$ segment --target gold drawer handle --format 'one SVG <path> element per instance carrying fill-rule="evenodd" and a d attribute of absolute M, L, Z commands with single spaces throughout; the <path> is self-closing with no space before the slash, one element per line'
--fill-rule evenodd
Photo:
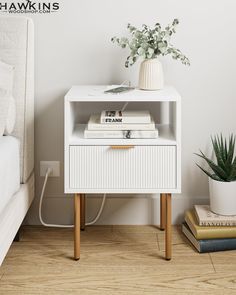
<path fill-rule="evenodd" d="M 135 147 L 134 145 L 112 145 L 111 147 L 110 145 L 111 149 L 131 149 Z"/>

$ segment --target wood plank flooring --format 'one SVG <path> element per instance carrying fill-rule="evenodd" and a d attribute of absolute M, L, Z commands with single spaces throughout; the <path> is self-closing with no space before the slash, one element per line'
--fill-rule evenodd
<path fill-rule="evenodd" d="M 81 259 L 77 262 L 73 260 L 73 230 L 26 226 L 21 231 L 21 241 L 13 244 L 0 270 L 0 295 L 57 294 L 107 295 L 120 294 L 127 295 L 142 294 L 236 294 L 236 251 L 231 251 L 206 254 L 199 254 L 189 245 L 181 233 L 179 227 L 173 227 L 173 259 L 165 262 L 164 255 L 164 233 L 152 226 L 97 226 L 87 227 L 85 231 L 81 233 Z"/>

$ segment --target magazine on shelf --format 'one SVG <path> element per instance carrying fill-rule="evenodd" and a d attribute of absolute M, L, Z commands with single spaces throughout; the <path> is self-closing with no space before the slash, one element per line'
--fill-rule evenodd
<path fill-rule="evenodd" d="M 151 123 L 147 124 L 141 124 L 143 123 L 137 124 L 119 123 L 113 124 L 115 123 L 107 124 L 109 123 L 103 124 L 101 124 L 100 121 L 100 114 L 94 114 L 96 115 L 91 115 L 89 120 L 87 129 L 90 130 L 134 130 L 155 130 L 155 123 L 152 117 L 151 118 Z"/>
<path fill-rule="evenodd" d="M 125 130 L 127 131 L 121 130 L 88 130 L 86 126 L 86 128 L 84 132 L 84 137 L 87 138 L 93 139 L 94 138 L 103 139 L 107 138 L 122 139 L 146 139 L 157 138 L 158 136 L 158 131 L 157 129 L 153 130 Z"/>
<path fill-rule="evenodd" d="M 147 124 L 151 123 L 151 119 L 150 112 L 148 111 L 132 111 L 112 110 L 103 110 L 101 114 L 100 123 L 105 124 L 113 124 L 122 123 L 143 124 Z"/>

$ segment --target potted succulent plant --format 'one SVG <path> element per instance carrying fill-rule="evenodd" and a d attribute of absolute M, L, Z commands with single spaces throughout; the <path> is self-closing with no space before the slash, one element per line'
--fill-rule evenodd
<path fill-rule="evenodd" d="M 231 135 L 227 141 L 222 135 L 220 136 L 216 136 L 211 139 L 213 148 L 213 153 L 216 160 L 215 162 L 207 157 L 200 150 L 200 154 L 195 154 L 204 159 L 207 164 L 208 164 L 210 169 L 209 171 L 205 169 L 197 164 L 200 169 L 207 175 L 209 176 L 209 182 L 210 204 L 211 211 L 221 215 L 236 215 L 236 167 L 235 144 L 235 136 Z"/>
<path fill-rule="evenodd" d="M 127 27 L 131 36 L 130 38 L 122 37 L 123 38 L 114 37 L 110 40 L 117 44 L 122 48 L 130 48 L 130 53 L 125 63 L 125 67 L 131 66 L 136 62 L 139 57 L 141 57 L 145 60 L 141 63 L 140 69 L 139 78 L 139 88 L 146 90 L 155 90 L 163 88 L 163 73 L 162 66 L 159 60 L 158 61 L 158 56 L 165 56 L 170 54 L 173 59 L 179 60 L 185 65 L 190 65 L 189 59 L 178 49 L 177 49 L 169 42 L 173 34 L 176 33 L 176 27 L 179 22 L 176 18 L 174 21 L 163 30 L 159 23 L 155 24 L 154 28 L 150 28 L 150 27 L 144 24 L 141 29 L 136 28 L 129 23 Z"/>

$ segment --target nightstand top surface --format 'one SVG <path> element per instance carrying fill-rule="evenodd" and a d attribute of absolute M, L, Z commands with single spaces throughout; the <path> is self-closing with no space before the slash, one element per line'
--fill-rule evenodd
<path fill-rule="evenodd" d="M 179 94 L 174 87 L 170 86 L 165 86 L 163 89 L 154 91 L 148 91 L 137 89 L 137 88 L 133 90 L 126 92 L 118 94 L 105 94 L 104 91 L 111 88 L 118 86 L 116 85 L 112 85 L 108 86 L 104 85 L 79 85 L 77 86 L 73 86 L 67 93 L 65 97 L 65 101 L 77 102 L 75 101 L 87 102 L 92 101 L 90 102 L 101 101 L 126 101 L 124 102 L 131 101 L 162 101 L 166 102 L 171 101 L 179 101 L 181 98 Z"/>

